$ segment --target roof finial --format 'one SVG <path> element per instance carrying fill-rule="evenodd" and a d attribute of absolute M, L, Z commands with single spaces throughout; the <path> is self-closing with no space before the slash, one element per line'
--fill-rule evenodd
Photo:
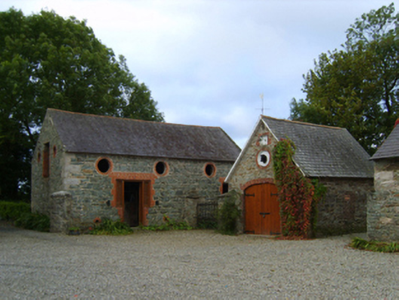
<path fill-rule="evenodd" d="M 257 110 L 260 109 L 261 111 L 261 115 L 264 115 L 264 109 L 265 111 L 264 104 L 264 94 L 262 93 L 259 95 L 262 101 L 262 108 L 257 108 Z"/>
<path fill-rule="evenodd" d="M 262 107 L 261 110 L 263 116 L 264 113 L 264 96 L 262 92 L 260 95 L 260 97 L 262 101 Z"/>

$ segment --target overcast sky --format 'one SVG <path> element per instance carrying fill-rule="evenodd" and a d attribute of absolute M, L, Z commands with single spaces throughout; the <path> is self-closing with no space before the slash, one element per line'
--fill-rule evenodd
<path fill-rule="evenodd" d="M 260 95 L 264 97 L 264 114 L 276 118 L 288 118 L 290 113 L 289 104 L 293 98 L 304 98 L 301 88 L 304 82 L 302 75 L 309 71 L 320 54 L 340 47 L 346 40 L 346 31 L 362 14 L 394 2 L 397 9 L 399 1 L 343 0 L 296 0 L 256 1 L 214 0 L 200 1 L 184 0 L 180 1 L 164 0 L 159 1 L 109 0 L 72 0 L 68 1 L 48 0 L 0 0 L 0 11 L 6 11 L 12 6 L 23 11 L 25 15 L 38 12 L 42 9 L 51 10 L 64 17 L 74 16 L 80 20 L 87 19 L 87 25 L 93 29 L 97 38 L 108 47 L 113 49 L 116 55 L 124 55 L 131 71 L 140 82 L 144 82 L 150 89 L 160 111 L 164 113 L 166 122 L 195 125 L 218 126 L 224 129 L 240 147 L 244 146 L 261 113 L 262 103 Z"/>

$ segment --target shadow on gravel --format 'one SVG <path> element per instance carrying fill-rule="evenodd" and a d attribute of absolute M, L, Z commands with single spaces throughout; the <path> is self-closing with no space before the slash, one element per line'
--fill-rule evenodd
<path fill-rule="evenodd" d="M 18 231 L 23 230 L 14 226 L 10 223 L 5 221 L 1 221 L 0 219 L 0 232 L 11 232 Z"/>

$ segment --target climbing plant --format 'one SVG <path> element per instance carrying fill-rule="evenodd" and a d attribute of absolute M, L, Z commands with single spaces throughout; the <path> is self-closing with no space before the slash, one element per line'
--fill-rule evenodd
<path fill-rule="evenodd" d="M 315 224 L 317 220 L 317 203 L 324 197 L 326 190 L 324 186 L 317 182 L 312 183 L 312 181 L 304 176 L 299 168 L 294 163 L 293 158 L 296 148 L 295 144 L 289 139 L 283 139 L 278 142 L 273 151 L 274 171 L 275 181 L 278 189 L 280 206 L 280 214 L 282 225 L 282 236 L 307 238 L 315 228 Z"/>

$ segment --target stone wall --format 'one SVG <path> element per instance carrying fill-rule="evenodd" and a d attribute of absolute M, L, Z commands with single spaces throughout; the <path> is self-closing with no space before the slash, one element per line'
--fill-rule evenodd
<path fill-rule="evenodd" d="M 52 193 L 63 190 L 63 183 L 62 179 L 64 155 L 65 151 L 56 131 L 52 125 L 51 118 L 47 117 L 44 120 L 40 135 L 36 145 L 31 163 L 32 168 L 31 179 L 31 204 L 33 212 L 39 212 L 50 216 L 50 210 L 51 206 L 50 201 L 50 197 Z M 47 142 L 49 145 L 49 177 L 43 177 L 44 148 Z"/>
<path fill-rule="evenodd" d="M 50 232 L 67 232 L 68 228 L 73 227 L 75 224 L 72 223 L 70 219 L 70 215 L 72 207 L 72 197 L 70 193 L 62 191 L 51 194 L 51 198 L 50 203 L 51 203 L 50 214 Z"/>
<path fill-rule="evenodd" d="M 187 221 L 192 226 L 196 226 L 196 213 L 197 203 L 217 202 L 217 196 L 221 194 L 221 189 L 222 183 L 233 163 L 219 162 L 214 162 L 216 169 L 216 173 L 214 177 L 210 178 L 205 175 L 204 170 L 205 161 L 170 160 L 166 160 L 169 165 L 169 175 L 155 179 L 154 190 L 155 190 L 154 201 L 159 204 L 149 209 L 148 219 L 150 223 L 157 224 L 161 224 L 163 215 L 167 215 L 173 219 L 178 219 Z"/>
<path fill-rule="evenodd" d="M 373 190 L 373 179 L 330 178 L 323 178 L 318 180 L 327 188 L 327 193 L 325 199 L 319 204 L 318 208 L 317 235 L 333 235 L 357 232 L 366 232 L 367 228 L 367 197 Z"/>
<path fill-rule="evenodd" d="M 230 176 L 229 183 L 229 189 L 242 192 L 248 182 L 253 182 L 257 179 L 261 184 L 263 179 L 274 179 L 272 153 L 274 147 L 277 143 L 276 139 L 271 135 L 263 123 L 261 123 L 250 139 L 244 153 L 234 171 Z M 260 150 L 267 150 L 270 154 L 270 161 L 267 167 L 259 167 L 257 164 L 257 156 Z M 267 135 L 269 141 L 267 145 L 263 145 L 259 144 L 259 140 L 262 135 Z"/>
<path fill-rule="evenodd" d="M 244 214 L 244 208 L 245 203 L 243 194 L 246 188 L 254 184 L 273 183 L 274 181 L 273 161 L 272 157 L 273 149 L 278 142 L 261 121 L 258 126 L 254 131 L 254 133 L 250 138 L 246 147 L 232 174 L 230 174 L 229 185 L 229 190 L 234 191 L 240 195 L 239 204 L 241 210 Z M 257 162 L 259 152 L 266 150 L 270 153 L 269 161 L 267 166 L 260 166 Z M 237 227 L 240 233 L 244 231 L 244 216 L 243 214 L 237 224 Z M 266 137 L 268 141 L 267 143 L 260 143 L 261 137 Z M 223 197 L 219 201 L 219 207 L 223 202 Z"/>
<path fill-rule="evenodd" d="M 96 217 L 107 218 L 115 220 L 119 218 L 117 209 L 111 206 L 111 202 L 113 198 L 111 193 L 112 187 L 111 178 L 106 175 L 99 174 L 96 169 L 96 163 L 97 159 L 103 157 L 99 155 L 65 153 L 64 160 L 64 171 L 62 174 L 63 190 L 68 191 L 72 196 L 73 202 L 69 217 L 71 222 L 74 226 L 91 224 Z"/>
<path fill-rule="evenodd" d="M 374 179 L 375 189 L 375 193 L 369 197 L 368 201 L 367 230 L 369 238 L 373 240 L 392 242 L 393 241 L 399 242 L 399 159 L 381 159 L 375 161 L 375 174 Z"/>
<path fill-rule="evenodd" d="M 72 194 L 73 203 L 70 213 L 70 223 L 75 225 L 80 224 L 88 226 L 96 217 L 116 219 L 120 218 L 120 211 L 112 205 L 115 198 L 113 192 L 115 188 L 113 179 L 116 173 L 121 178 L 127 180 L 131 178 L 152 178 L 153 204 L 148 210 L 147 219 L 149 225 L 161 224 L 164 214 L 175 220 L 185 220 L 191 225 L 196 225 L 196 207 L 197 203 L 216 201 L 216 197 L 221 193 L 221 186 L 224 178 L 233 163 L 219 162 L 213 162 L 216 168 L 216 174 L 211 178 L 205 175 L 204 168 L 207 162 L 203 161 L 196 161 L 172 159 L 135 157 L 108 155 L 108 156 L 85 154 L 78 154 L 64 153 L 64 166 L 62 174 L 62 189 Z M 111 171 L 103 175 L 96 169 L 96 162 L 104 156 L 111 161 L 112 165 Z M 155 171 L 155 163 L 163 160 L 168 166 L 168 173 L 164 176 L 159 176 Z"/>

